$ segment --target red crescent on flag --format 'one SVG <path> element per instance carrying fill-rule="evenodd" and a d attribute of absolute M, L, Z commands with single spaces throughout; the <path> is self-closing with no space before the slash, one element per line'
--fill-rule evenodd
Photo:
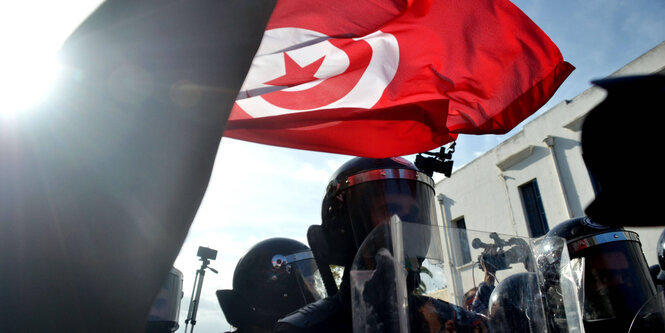
<path fill-rule="evenodd" d="M 346 53 L 350 61 L 349 65 L 343 73 L 332 77 L 324 79 L 313 87 L 303 90 L 290 91 L 287 89 L 273 92 L 260 96 L 267 101 L 276 106 L 287 109 L 296 110 L 305 110 L 317 108 L 330 104 L 340 99 L 349 93 L 358 83 L 368 66 L 372 55 L 372 49 L 366 41 L 362 40 L 355 41 L 351 39 L 329 39 L 328 41 L 334 46 Z M 307 81 L 292 84 L 294 85 L 307 83 Z M 290 74 L 288 71 L 286 75 L 297 75 L 297 73 Z M 317 60 L 319 66 L 322 59 Z"/>
<path fill-rule="evenodd" d="M 298 28 L 278 28 L 266 31 L 264 38 L 240 91 L 229 120 L 234 120 L 266 117 L 321 110 L 329 108 L 372 108 L 380 99 L 384 91 L 395 75 L 399 62 L 399 46 L 394 36 L 380 31 L 358 38 L 333 38 L 316 31 Z"/>

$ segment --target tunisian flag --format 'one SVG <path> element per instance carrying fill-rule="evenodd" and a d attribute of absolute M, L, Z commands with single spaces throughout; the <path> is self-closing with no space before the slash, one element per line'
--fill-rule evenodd
<path fill-rule="evenodd" d="M 278 0 L 259 48 L 232 110 L 224 136 L 243 140 L 293 148 L 378 158 L 413 154 L 437 148 L 455 139 L 458 134 L 499 134 L 507 132 L 546 103 L 575 67 L 564 61 L 556 45 L 522 12 L 508 0 L 369 1 L 365 0 Z"/>

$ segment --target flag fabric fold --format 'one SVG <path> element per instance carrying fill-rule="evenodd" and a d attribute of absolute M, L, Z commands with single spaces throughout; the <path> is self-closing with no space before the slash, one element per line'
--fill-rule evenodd
<path fill-rule="evenodd" d="M 280 0 L 274 10 L 261 44 L 234 105 L 224 135 L 237 139 L 293 148 L 378 158 L 411 154 L 434 149 L 454 140 L 458 134 L 501 134 L 509 131 L 547 102 L 575 67 L 564 61 L 558 48 L 540 28 L 508 0 L 450 1 L 364 1 Z"/>

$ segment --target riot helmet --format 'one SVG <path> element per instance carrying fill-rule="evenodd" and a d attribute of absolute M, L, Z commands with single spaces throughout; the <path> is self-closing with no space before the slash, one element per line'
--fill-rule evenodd
<path fill-rule="evenodd" d="M 311 304 L 279 321 L 278 329 L 294 329 L 298 331 L 348 331 L 353 328 L 351 322 L 358 318 L 365 318 L 352 312 L 356 302 L 351 300 L 353 291 L 354 259 L 358 253 L 370 256 L 372 262 L 380 249 L 394 249 L 391 245 L 390 228 L 386 228 L 390 221 L 398 220 L 409 223 L 404 224 L 425 226 L 435 222 L 434 191 L 434 182 L 428 175 L 420 171 L 410 162 L 402 158 L 375 159 L 356 157 L 343 164 L 332 176 L 327 186 L 322 203 L 322 224 L 311 226 L 308 232 L 308 241 L 323 272 L 330 265 L 343 266 L 344 270 L 339 289 L 333 288 L 334 296 Z M 416 285 L 417 281 L 418 265 L 408 266 L 411 280 L 394 286 Z M 420 232 L 416 238 L 423 241 L 415 242 L 417 247 L 423 248 L 425 243 L 437 244 L 440 248 L 440 242 L 430 241 L 432 235 Z M 386 294 L 392 294 L 382 288 L 368 288 L 364 291 L 380 291 Z M 394 303 L 378 301 L 372 304 L 389 305 Z M 331 278 L 331 274 L 323 274 L 323 278 L 327 281 Z M 375 281 L 380 280 L 381 274 L 377 274 Z M 387 316 L 392 312 L 380 311 Z M 404 262 L 400 261 L 404 273 Z M 383 272 L 392 271 L 386 268 Z M 403 255 L 405 251 L 397 251 Z"/>
<path fill-rule="evenodd" d="M 546 323 L 542 300 L 539 291 L 539 285 L 537 274 L 532 272 L 524 272 L 511 275 L 498 284 L 490 296 L 489 307 L 489 327 L 491 332 L 514 332 L 514 333 L 546 331 L 545 327 Z"/>
<path fill-rule="evenodd" d="M 358 248 L 369 233 L 377 226 L 387 222 L 394 214 L 405 222 L 424 224 L 436 224 L 434 201 L 434 182 L 430 177 L 420 171 L 410 162 L 402 158 L 373 159 L 357 157 L 345 163 L 331 176 L 322 204 L 322 224 L 330 249 L 330 264 L 346 266 L 351 263 Z"/>
<path fill-rule="evenodd" d="M 618 227 L 610 227 L 595 223 L 588 216 L 566 220 L 548 232 L 547 236 L 558 236 L 566 239 L 571 265 L 579 267 L 581 277 L 578 288 L 582 308 L 584 328 L 588 331 L 628 331 L 634 318 L 645 304 L 656 295 L 656 289 L 650 275 L 649 268 L 644 257 L 638 235 L 634 232 Z M 650 313 L 641 313 L 647 317 Z"/>
<path fill-rule="evenodd" d="M 284 238 L 272 238 L 260 242 L 253 246 L 239 261 L 234 272 L 232 290 L 218 290 L 216 294 L 221 307 L 228 322 L 244 331 L 248 331 L 253 327 L 271 332 L 277 320 L 305 305 L 320 299 L 326 296 L 326 292 L 311 251 L 307 246 L 295 240 Z"/>

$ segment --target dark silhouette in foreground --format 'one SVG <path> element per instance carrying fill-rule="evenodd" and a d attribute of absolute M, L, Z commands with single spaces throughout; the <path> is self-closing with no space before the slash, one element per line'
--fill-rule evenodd
<path fill-rule="evenodd" d="M 0 331 L 125 332 L 142 331 L 151 306 L 180 249 L 206 189 L 217 150 L 229 112 L 259 44 L 275 1 L 171 1 L 115 1 L 102 4 L 68 39 L 61 50 L 60 61 L 67 69 L 47 101 L 24 116 L 11 121 L 0 119 L 0 291 Z"/>

